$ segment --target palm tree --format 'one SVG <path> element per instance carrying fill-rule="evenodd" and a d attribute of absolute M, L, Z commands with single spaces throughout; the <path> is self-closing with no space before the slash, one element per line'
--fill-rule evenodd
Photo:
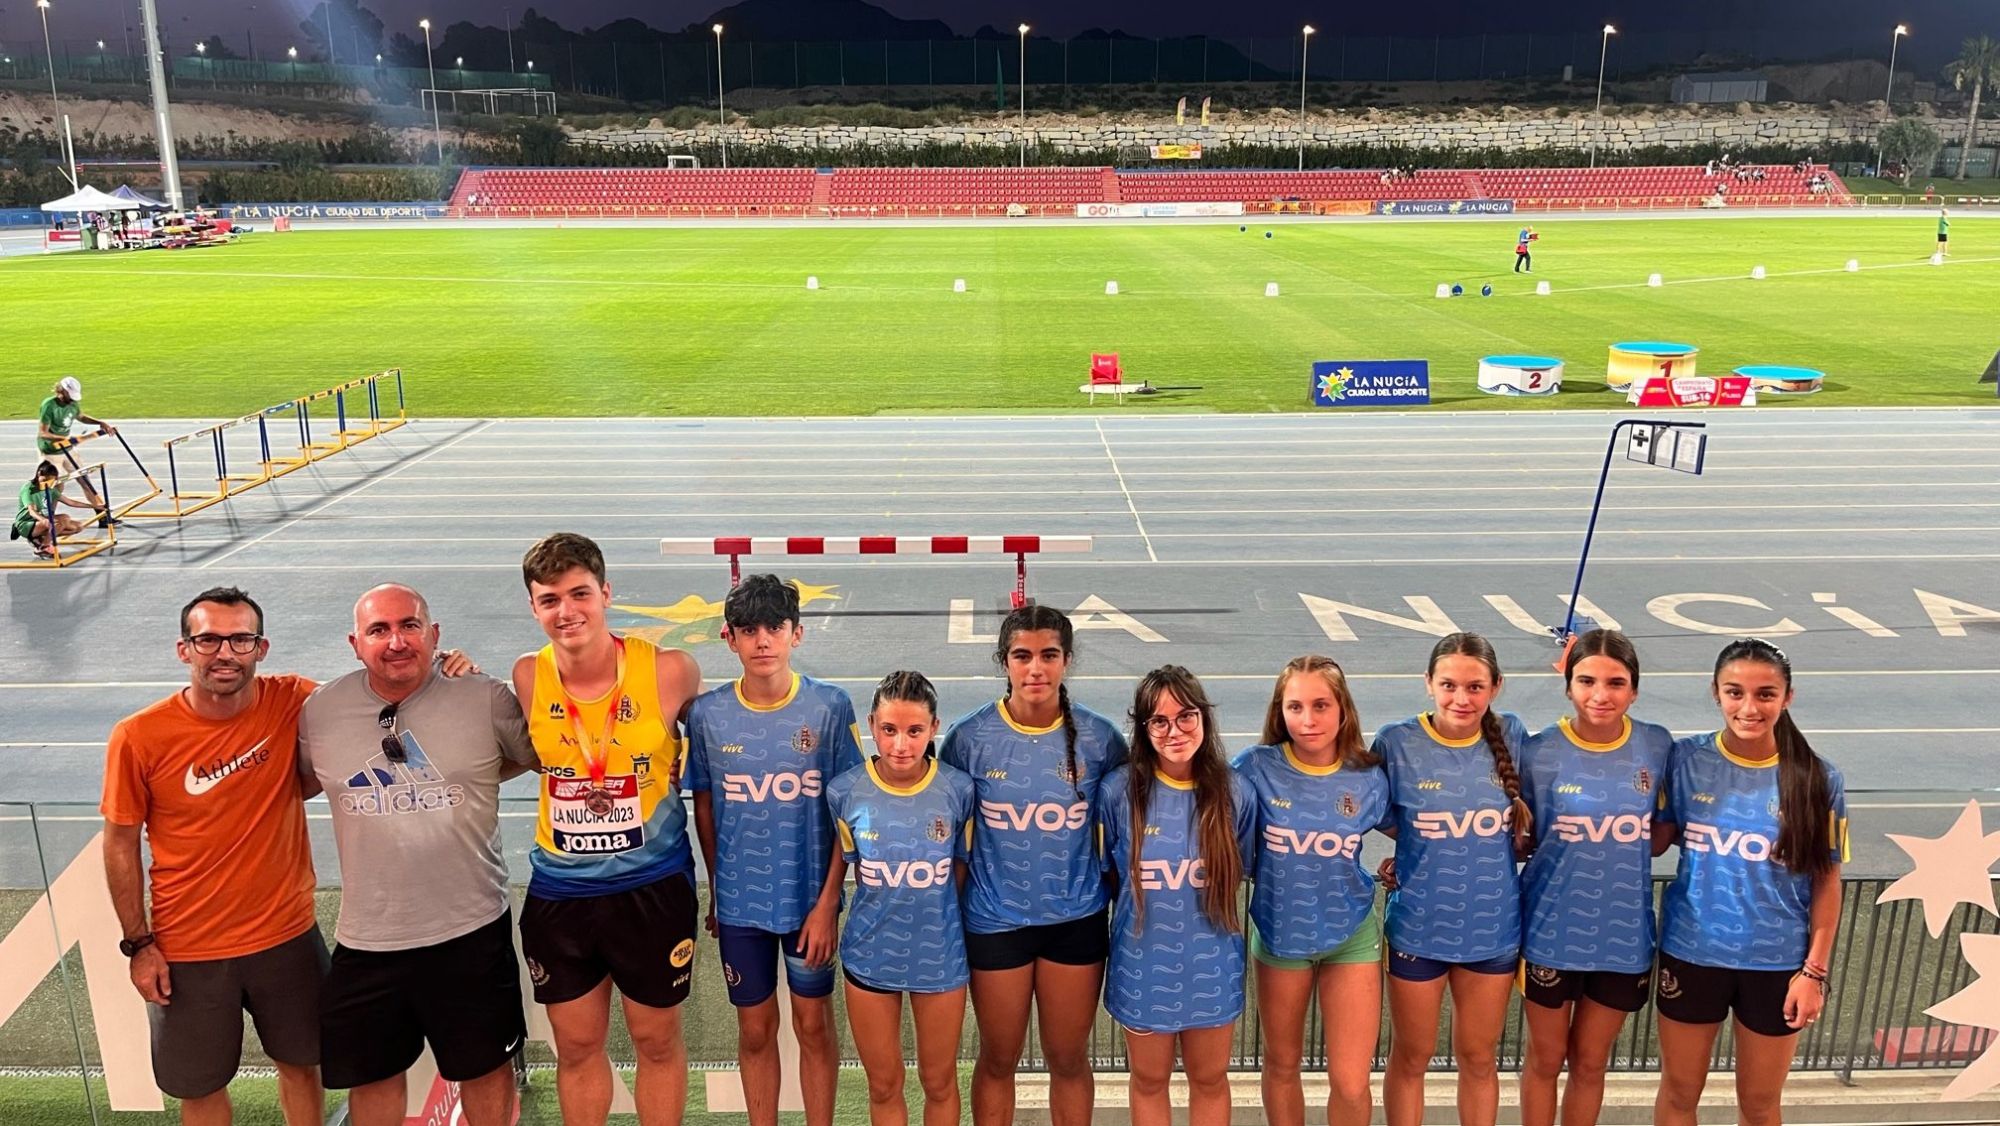
<path fill-rule="evenodd" d="M 1956 89 L 1963 90 L 1969 85 L 1972 90 L 1971 106 L 1964 140 L 1961 146 L 1956 179 L 1967 179 L 1969 157 L 1975 142 L 1980 103 L 1985 85 L 2000 82 L 2000 43 L 1988 36 L 1980 36 L 1963 41 L 1960 57 L 1949 64 L 1946 70 Z"/>

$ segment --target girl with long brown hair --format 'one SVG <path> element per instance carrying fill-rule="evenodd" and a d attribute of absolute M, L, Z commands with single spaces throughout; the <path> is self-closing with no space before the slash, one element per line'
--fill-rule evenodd
<path fill-rule="evenodd" d="M 1226 759 L 1213 707 L 1192 672 L 1170 664 L 1146 674 L 1134 695 L 1131 761 L 1106 780 L 1101 799 L 1100 825 L 1109 876 L 1116 884 L 1105 1007 L 1126 1031 L 1131 1117 L 1134 1126 L 1167 1126 L 1171 1118 L 1167 1086 L 1178 1055 L 1188 1079 L 1190 1126 L 1227 1126 L 1232 1108 L 1227 1074 L 1235 1022 L 1244 1008 L 1244 929 L 1238 906 L 1239 885 L 1252 858 L 1255 813 L 1247 787 L 1236 784 Z"/>
<path fill-rule="evenodd" d="M 1722 730 L 1676 741 L 1669 771 L 1665 817 L 1675 824 L 1681 851 L 1677 875 L 1664 896 L 1657 993 L 1662 1070 L 1654 1122 L 1677 1126 L 1692 1126 L 1706 1080 L 1714 1041 L 1725 1018 L 1735 1017 L 1736 1095 L 1741 1122 L 1756 1124 L 1780 1122 L 1780 1101 L 1799 1033 L 1815 1022 L 1824 1008 L 1830 959 L 1841 908 L 1841 865 L 1849 858 L 1842 774 L 1814 751 L 1791 717 L 1792 665 L 1781 649 L 1757 638 L 1730 642 L 1717 657 L 1711 688 L 1724 720 Z"/>
<path fill-rule="evenodd" d="M 1367 749 L 1351 692 L 1341 666 L 1325 656 L 1303 656 L 1288 662 L 1277 678 L 1264 721 L 1261 744 L 1240 754 L 1234 768 L 1257 809 L 1258 831 L 1249 946 L 1255 969 L 1264 1048 L 1261 1063 L 1265 1113 L 1272 1126 L 1304 1126 L 1305 1104 L 1301 1071 L 1308 1010 L 1316 995 L 1321 1009 L 1329 1088 L 1326 1119 L 1331 1126 L 1365 1126 L 1373 1111 L 1370 1078 L 1382 1002 L 1380 922 L 1375 911 L 1375 882 L 1361 861 L 1362 839 L 1381 822 L 1387 809 L 1388 783 L 1379 758 Z"/>

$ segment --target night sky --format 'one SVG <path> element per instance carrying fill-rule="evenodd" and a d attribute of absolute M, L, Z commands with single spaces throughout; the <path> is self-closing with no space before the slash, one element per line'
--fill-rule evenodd
<path fill-rule="evenodd" d="M 1903 46 L 1915 58 L 1949 59 L 1963 36 L 1983 32 L 2000 36 L 2000 0 L 1715 0 L 1705 3 L 1662 3 L 1657 0 L 1547 0 L 1526 4 L 1495 3 L 1490 0 L 1423 0 L 1414 4 L 1357 5 L 1336 0 L 1274 0 L 1243 7 L 1193 0 L 877 0 L 879 6 L 901 17 L 941 19 L 963 35 L 985 24 L 1007 29 L 1024 20 L 1041 32 L 1063 37 L 1093 27 L 1116 28 L 1138 35 L 1285 36 L 1309 20 L 1325 34 L 1418 36 L 1595 29 L 1608 19 L 1631 36 L 1655 31 L 1760 30 L 1779 42 L 1786 27 L 1841 28 L 1857 54 L 1886 54 L 1889 31 L 1897 21 L 1911 24 L 1913 37 Z M 220 33 L 234 42 L 248 22 L 262 44 L 296 39 L 295 24 L 318 0 L 156 0 L 171 44 Z M 662 29 L 677 29 L 709 17 L 725 0 L 544 0 L 535 7 L 567 26 L 580 29 L 630 15 Z M 51 27 L 57 39 L 111 38 L 139 24 L 137 4 L 126 0 L 52 0 Z M 420 16 L 447 23 L 464 19 L 499 26 L 503 4 L 487 0 L 363 0 L 393 30 L 414 29 Z M 0 44 L 27 44 L 41 35 L 32 0 L 0 0 Z M 527 3 L 507 4 L 516 19 Z"/>

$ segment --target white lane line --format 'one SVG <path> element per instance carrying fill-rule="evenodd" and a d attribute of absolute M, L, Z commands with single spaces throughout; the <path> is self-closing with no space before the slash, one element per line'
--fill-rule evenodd
<path fill-rule="evenodd" d="M 1108 439 L 1104 434 L 1101 422 L 1095 425 L 1103 448 L 1103 453 L 1111 468 L 1120 490 L 1124 497 L 1138 533 L 1145 545 L 1149 562 L 1158 563 L 1158 558 L 1150 539 L 1147 535 L 1142 518 L 1123 477 Z"/>
<path fill-rule="evenodd" d="M 1417 443 L 1410 436 L 1356 437 L 1344 429 L 1323 428 L 1307 437 L 1283 438 L 1250 433 L 1228 438 L 1179 437 L 1157 442 L 1128 437 L 1117 439 L 1124 448 L 1170 447 L 1175 449 L 1206 446 L 1239 447 L 1252 438 L 1259 445 L 1306 445 L 1314 448 L 1374 445 L 1404 448 Z M 812 445 L 816 451 L 863 450 L 878 454 L 887 451 L 945 451 L 950 454 L 969 449 L 1020 450 L 1020 439 L 987 441 L 968 436 L 960 440 L 817 441 Z M 697 451 L 713 450 L 739 461 L 750 456 L 733 450 L 798 449 L 796 441 L 777 443 L 744 443 L 719 434 L 711 446 L 687 441 L 692 435 L 669 429 L 651 437 L 625 441 L 592 438 L 590 449 L 658 451 L 660 437 L 673 437 L 676 447 Z M 1985 436 L 1981 431 L 1928 430 L 1828 436 L 1802 434 L 1786 431 L 1768 436 L 1774 439 L 1795 438 L 1816 443 L 1851 439 L 1862 452 L 1879 452 L 1878 441 L 1912 439 L 1929 442 L 1944 438 L 1970 439 Z M 514 441 L 475 444 L 467 449 L 574 451 L 575 441 Z M 1092 445 L 1089 431 L 1045 435 L 1044 449 L 1057 450 L 1072 446 L 1084 457 Z M 1508 447 L 1557 446 L 1581 453 L 1596 453 L 1578 448 L 1578 436 L 1510 438 Z M 1438 439 L 1442 447 L 1463 447 L 1463 439 Z M 1829 448 L 1818 444 L 1797 452 L 1827 452 Z M 1041 457 L 1007 458 L 1003 460 L 1042 461 Z M 1601 429 L 1593 426 L 1589 436 L 1602 437 Z M 1720 429 L 1734 437 L 1744 432 L 1733 429 Z M 1767 441 L 1759 445 L 1760 452 L 1773 449 Z M 837 457 L 822 459 L 838 463 L 850 459 Z M 1975 447 L 1975 452 L 1986 452 L 1986 447 Z"/>
<path fill-rule="evenodd" d="M 1318 539 L 1426 539 L 1511 536 L 1544 539 L 1554 536 L 1575 536 L 1579 528 L 1572 526 L 1549 529 L 1509 528 L 1435 531 L 1403 528 L 1367 528 L 1345 531 L 1282 532 L 1273 531 L 1149 532 L 1142 526 L 1135 534 L 1091 529 L 1100 538 L 1140 539 L 1150 544 L 1150 540 L 1221 540 L 1242 541 Z M 1597 535 L 1660 536 L 1721 536 L 1733 531 L 1767 535 L 1996 533 L 1994 525 L 1880 527 L 1860 524 L 1819 527 L 1756 527 L 1751 529 L 1607 527 L 1600 523 Z M 358 515 L 317 517 L 315 523 L 349 525 L 375 521 L 420 521 L 436 524 L 458 521 L 498 521 L 566 519 L 630 519 L 631 513 L 568 513 L 419 514 L 394 516 Z M 414 543 L 517 542 L 521 536 L 446 536 L 426 535 L 407 541 Z M 601 541 L 645 541 L 648 537 L 612 537 L 592 537 Z M 916 518 L 928 521 L 947 521 L 955 518 L 944 514 L 927 514 Z M 330 537 L 342 541 L 350 534 L 338 527 L 329 529 Z M 297 536 L 290 543 L 312 542 L 313 536 Z M 818 529 L 797 534 L 821 534 Z"/>
<path fill-rule="evenodd" d="M 343 500 L 365 491 L 440 452 L 491 427 L 494 423 L 489 421 L 478 427 L 402 462 L 377 477 L 363 483 L 351 490 L 329 498 L 317 506 L 265 533 L 204 562 L 195 569 L 208 569 L 281 533 L 300 522 L 320 514 Z"/>
<path fill-rule="evenodd" d="M 928 454 L 880 457 L 776 457 L 738 453 L 717 457 L 655 457 L 641 456 L 561 458 L 562 462 L 596 462 L 632 465 L 782 465 L 827 468 L 890 466 L 903 473 L 913 468 L 964 463 L 1050 465 L 1097 461 L 1099 453 L 1079 451 L 1073 454 L 1049 453 L 1032 456 Z M 1181 452 L 1123 455 L 1126 462 L 1279 462 L 1351 460 L 1376 464 L 1391 460 L 1431 461 L 1450 460 L 1487 462 L 1528 460 L 1515 450 L 1411 450 L 1405 442 L 1395 451 L 1344 451 L 1336 438 L 1304 451 L 1283 453 L 1255 452 L 1196 454 Z M 1754 465 L 1741 459 L 1766 454 L 1800 455 L 1858 453 L 1881 454 L 1881 449 L 1864 446 L 1843 450 L 1816 446 L 1808 449 L 1740 451 L 1731 458 L 1740 468 Z M 1532 460 L 1542 465 L 1565 459 L 1596 467 L 1603 460 L 1600 451 L 1572 449 L 1539 453 Z M 436 459 L 437 465 L 519 465 L 524 457 L 517 451 L 510 457 L 461 456 Z M 1952 453 L 1991 454 L 1991 445 L 1951 446 L 1925 445 L 1925 455 Z M 592 454 L 606 452 L 605 444 L 595 443 L 590 447 Z M 1246 440 L 1235 445 L 1265 445 Z M 1935 442 L 1935 434 L 1923 438 Z"/>
<path fill-rule="evenodd" d="M 1437 558 L 1431 556 L 1396 558 L 1370 557 L 1330 558 L 1315 555 L 1288 559 L 1132 559 L 1045 560 L 1037 564 L 1038 569 L 1153 566 L 1164 567 L 1304 567 L 1308 566 L 1483 567 L 1536 564 L 1574 564 L 1575 555 L 1517 556 L 1500 557 Z M 1803 554 L 1622 556 L 1592 557 L 1599 564 L 1668 564 L 1768 562 L 1799 563 L 1830 562 L 1861 562 L 1970 561 L 2000 560 L 2000 552 L 1839 554 L 1808 552 Z M 388 566 L 407 571 L 519 571 L 519 561 L 484 563 L 441 563 L 422 560 L 368 563 L 342 564 L 284 564 L 258 563 L 239 565 L 240 570 L 253 573 L 285 573 L 379 571 Z M 814 562 L 814 569 L 837 570 L 860 568 L 995 568 L 995 562 L 968 560 L 922 560 L 866 562 L 837 562 L 828 560 Z M 621 570 L 709 570 L 715 564 L 703 562 L 662 562 L 620 559 L 616 565 Z M 185 563 L 135 562 L 124 565 L 124 570 L 176 572 L 189 569 Z M 313 547 L 310 540 L 297 546 Z"/>
<path fill-rule="evenodd" d="M 912 519 L 978 517 L 1028 518 L 1109 515 L 1114 509 L 1094 510 L 1072 507 L 1056 509 L 968 509 L 955 506 L 945 508 L 872 509 L 864 511 L 829 510 L 674 512 L 673 520 L 844 519 Z M 1461 514 L 1577 513 L 1575 505 L 1520 505 L 1426 506 L 1416 507 L 1193 508 L 1175 507 L 1172 516 L 1282 516 L 1347 517 Z M 1776 511 L 1820 511 L 2000 508 L 2000 502 L 1958 501 L 1923 502 L 1914 500 L 1893 502 L 1604 505 L 1601 514 L 1657 514 L 1667 512 L 1749 511 L 1761 514 Z M 490 489 L 455 493 L 411 493 L 377 492 L 373 502 L 499 500 Z M 488 517 L 478 514 L 421 512 L 410 514 L 373 514 L 368 518 L 386 520 L 422 520 Z M 619 491 L 620 499 L 682 496 L 686 493 Z M 573 511 L 560 514 L 563 518 L 582 515 Z"/>
<path fill-rule="evenodd" d="M 1935 472 L 1939 467 L 1932 463 L 1859 463 L 1833 460 L 1821 463 L 1706 465 L 1703 475 L 1719 473 L 1746 473 L 1769 474 L 1774 472 L 1840 470 Z M 870 479 L 907 479 L 914 473 L 925 479 L 991 479 L 993 471 L 936 471 L 921 463 L 899 462 L 900 468 L 846 472 L 814 469 L 808 474 L 815 479 L 863 480 Z M 720 472 L 661 473 L 645 475 L 656 480 L 797 480 L 802 471 L 794 469 L 765 472 Z M 1272 469 L 1247 469 L 1135 470 L 1135 476 L 1215 478 L 1245 477 L 1268 478 Z M 561 459 L 564 466 L 608 465 L 681 464 L 677 458 L 635 459 L 582 457 Z M 1546 465 L 1509 465 L 1480 466 L 1476 473 L 1549 476 Z M 1353 476 L 1354 467 L 1311 468 L 1303 465 L 1283 471 L 1287 477 Z M 1466 472 L 1461 468 L 1393 468 L 1373 475 L 1434 477 Z M 521 465 L 520 457 L 487 459 L 457 459 L 447 464 Z M 1952 461 L 1952 470 L 2000 469 L 2000 463 Z M 1380 460 L 1372 455 L 1351 455 L 1371 461 Z M 744 464 L 760 463 L 760 459 L 742 459 Z M 1410 455 L 1425 460 L 1435 460 L 1424 455 Z M 1590 459 L 1593 466 L 1602 459 Z"/>

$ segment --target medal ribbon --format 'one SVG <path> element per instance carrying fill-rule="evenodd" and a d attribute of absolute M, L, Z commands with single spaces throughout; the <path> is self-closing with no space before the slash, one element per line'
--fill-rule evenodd
<path fill-rule="evenodd" d="M 624 639 L 616 638 L 616 672 L 613 686 L 606 698 L 606 710 L 602 736 L 594 743 L 583 723 L 581 709 L 562 682 L 559 667 L 556 672 L 556 680 L 563 693 L 563 705 L 594 788 L 602 789 L 606 778 L 608 758 L 613 739 L 626 672 L 626 653 Z"/>

